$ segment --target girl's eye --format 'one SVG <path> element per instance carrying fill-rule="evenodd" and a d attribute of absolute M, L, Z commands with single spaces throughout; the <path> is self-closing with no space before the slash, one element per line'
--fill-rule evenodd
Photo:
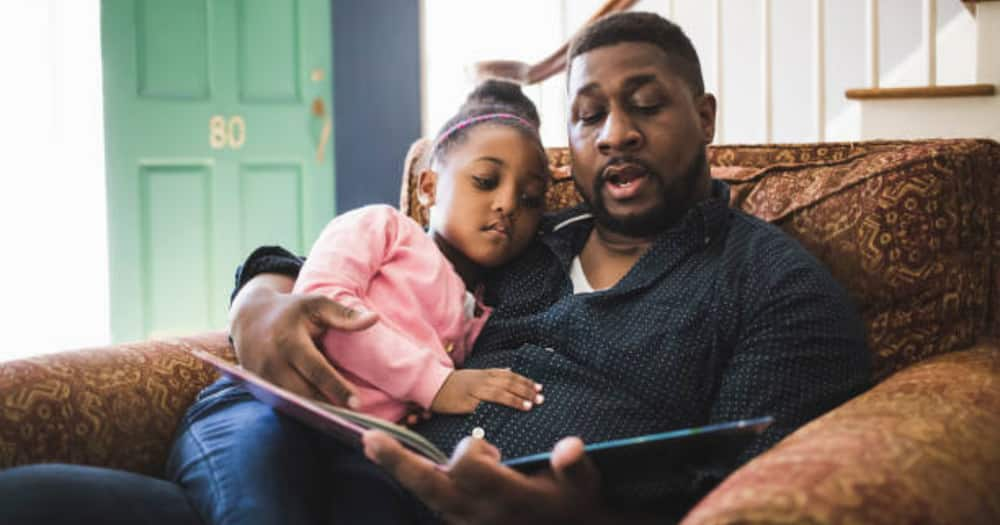
<path fill-rule="evenodd" d="M 472 178 L 475 185 L 480 189 L 487 190 L 491 190 L 496 188 L 498 184 L 498 178 L 494 177 L 483 177 L 474 175 Z"/>

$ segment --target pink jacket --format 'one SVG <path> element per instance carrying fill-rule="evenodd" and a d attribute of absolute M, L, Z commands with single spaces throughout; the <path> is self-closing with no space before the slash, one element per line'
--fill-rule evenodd
<path fill-rule="evenodd" d="M 427 409 L 454 366 L 461 364 L 473 345 L 491 310 L 481 305 L 482 315 L 468 319 L 465 312 L 466 289 L 462 280 L 428 234 L 414 221 L 387 205 L 371 205 L 340 215 L 329 223 L 313 246 L 296 282 L 295 292 L 319 293 L 345 305 L 377 312 L 380 320 L 371 328 L 358 332 L 329 331 L 322 337 L 326 355 L 358 388 L 362 411 L 396 422 L 408 413 L 408 402 Z"/>

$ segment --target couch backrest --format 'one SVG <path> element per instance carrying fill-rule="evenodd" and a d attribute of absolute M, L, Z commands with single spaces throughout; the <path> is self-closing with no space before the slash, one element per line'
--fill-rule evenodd
<path fill-rule="evenodd" d="M 711 146 L 708 151 L 714 177 L 730 183 L 733 205 L 783 228 L 826 264 L 836 279 L 846 287 L 862 313 L 879 378 L 922 358 L 967 347 L 980 335 L 1000 335 L 1000 144 L 987 140 L 891 141 L 782 145 Z M 581 201 L 570 178 L 566 148 L 553 148 L 548 151 L 555 179 L 548 193 L 548 210 L 559 209 Z M 401 194 L 401 210 L 426 225 L 426 213 L 415 199 L 416 164 L 427 143 L 423 139 L 414 144 L 406 161 Z"/>

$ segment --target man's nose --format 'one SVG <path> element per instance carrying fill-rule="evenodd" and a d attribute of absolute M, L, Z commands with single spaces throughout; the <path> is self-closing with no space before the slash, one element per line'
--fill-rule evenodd
<path fill-rule="evenodd" d="M 622 111 L 613 111 L 608 113 L 597 139 L 597 147 L 600 153 L 607 155 L 616 152 L 624 152 L 633 151 L 642 145 L 642 136 L 629 115 Z"/>

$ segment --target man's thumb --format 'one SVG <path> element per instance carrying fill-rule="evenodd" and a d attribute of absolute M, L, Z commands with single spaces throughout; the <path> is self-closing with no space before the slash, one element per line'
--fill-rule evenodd
<path fill-rule="evenodd" d="M 561 440 L 555 445 L 551 458 L 552 470 L 557 481 L 582 494 L 597 494 L 600 486 L 600 475 L 595 465 L 585 454 L 583 441 L 576 437 L 569 437 Z"/>
<path fill-rule="evenodd" d="M 303 305 L 311 321 L 321 328 L 330 328 L 351 331 L 362 330 L 371 326 L 377 321 L 378 317 L 376 313 L 366 310 L 350 308 L 321 295 L 313 295 L 306 299 Z"/>

